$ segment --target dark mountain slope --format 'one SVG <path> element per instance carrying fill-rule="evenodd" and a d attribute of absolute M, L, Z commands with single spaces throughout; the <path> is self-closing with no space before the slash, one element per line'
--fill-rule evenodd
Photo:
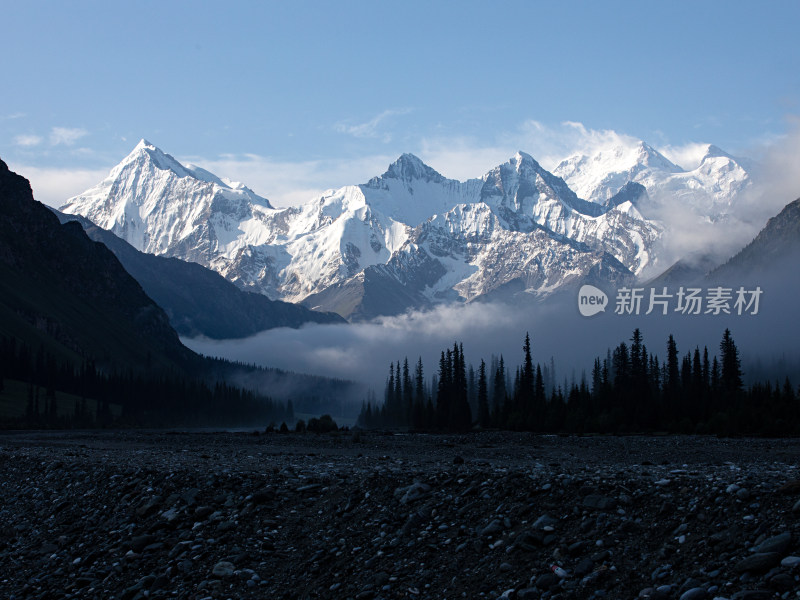
<path fill-rule="evenodd" d="M 100 367 L 142 370 L 153 368 L 183 368 L 196 359 L 196 355 L 181 344 L 166 315 L 145 293 L 141 286 L 127 273 L 118 260 L 106 247 L 89 239 L 78 223 L 62 224 L 48 208 L 35 201 L 28 180 L 12 172 L 0 159 L 0 334 L 14 336 L 35 348 L 40 346 L 60 357 L 75 360 L 80 357 L 93 358 Z"/>
<path fill-rule="evenodd" d="M 303 306 L 272 300 L 261 294 L 244 291 L 217 273 L 198 264 L 177 259 L 157 256 L 141 252 L 111 232 L 97 226 L 82 216 L 68 215 L 54 211 L 62 222 L 78 221 L 91 239 L 104 244 L 115 254 L 125 268 L 142 286 L 147 294 L 166 311 L 171 324 L 179 334 L 192 337 L 200 335 L 215 339 L 226 339 L 247 337 L 263 330 L 279 327 L 297 328 L 306 323 L 346 323 L 338 314 L 313 311 Z"/>
<path fill-rule="evenodd" d="M 723 280 L 731 277 L 744 275 L 750 278 L 770 272 L 782 270 L 787 266 L 794 266 L 794 273 L 796 273 L 797 262 L 800 258 L 800 198 L 785 206 L 778 215 L 769 219 L 765 226 L 753 240 L 738 253 L 725 263 L 710 273 L 709 278 L 716 280 Z"/>

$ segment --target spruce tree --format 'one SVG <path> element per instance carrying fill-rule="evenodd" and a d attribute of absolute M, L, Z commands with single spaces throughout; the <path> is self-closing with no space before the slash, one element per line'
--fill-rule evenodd
<path fill-rule="evenodd" d="M 520 417 L 521 421 L 520 425 L 530 425 L 535 417 L 534 411 L 538 408 L 535 404 L 535 375 L 532 360 L 531 346 L 529 334 L 526 332 L 523 348 L 524 352 L 524 359 L 523 368 L 520 374 L 519 401 Z"/>
<path fill-rule="evenodd" d="M 415 371 L 415 399 L 417 402 L 424 403 L 425 398 L 424 381 L 424 372 L 422 359 L 420 355 Z"/>
<path fill-rule="evenodd" d="M 680 371 L 677 346 L 672 333 L 668 337 L 666 363 L 664 369 L 664 382 L 665 416 L 670 420 L 674 419 L 676 414 L 679 410 L 680 394 Z"/>
<path fill-rule="evenodd" d="M 629 420 L 635 428 L 640 428 L 643 415 L 651 410 L 652 403 L 650 393 L 648 366 L 648 354 L 640 331 L 637 327 L 633 333 L 631 339 L 630 357 L 631 361 L 631 392 L 626 410 Z"/>
<path fill-rule="evenodd" d="M 419 357 L 415 372 L 415 391 L 412 415 L 411 424 L 416 429 L 426 429 L 429 425 L 426 421 L 425 392 L 424 385 L 424 375 L 422 359 Z"/>
<path fill-rule="evenodd" d="M 404 416 L 401 372 L 400 361 L 398 360 L 396 365 L 395 376 L 395 386 L 393 396 L 393 405 L 394 413 L 392 417 L 393 418 L 395 427 L 403 425 L 403 414 Z"/>
<path fill-rule="evenodd" d="M 600 358 L 596 357 L 594 361 L 592 373 L 592 386 L 591 391 L 593 396 L 597 398 L 600 394 L 602 382 L 602 372 Z"/>
<path fill-rule="evenodd" d="M 718 408 L 719 407 L 720 381 L 721 381 L 719 363 L 717 358 L 715 355 L 713 358 L 711 370 L 711 386 L 712 398 L 714 398 L 713 405 Z"/>
<path fill-rule="evenodd" d="M 451 377 L 451 369 L 452 357 L 449 348 L 446 353 L 442 351 L 440 359 L 436 405 L 436 424 L 439 429 L 447 429 L 451 408 L 450 403 Z"/>
<path fill-rule="evenodd" d="M 705 419 L 706 403 L 704 386 L 703 381 L 703 373 L 701 357 L 699 347 L 696 347 L 694 352 L 692 361 L 691 410 L 693 419 L 701 418 Z"/>
<path fill-rule="evenodd" d="M 467 397 L 470 408 L 473 414 L 477 414 L 477 377 L 473 366 L 470 364 L 467 369 Z"/>
<path fill-rule="evenodd" d="M 630 355 L 631 377 L 635 387 L 640 387 L 644 378 L 646 366 L 643 360 L 643 347 L 642 338 L 640 330 L 636 328 L 633 333 L 631 338 Z"/>
<path fill-rule="evenodd" d="M 685 433 L 689 432 L 691 406 L 692 402 L 692 379 L 693 381 L 691 353 L 687 353 L 683 358 L 681 364 L 681 394 L 680 399 L 678 420 L 686 420 L 683 428 Z"/>
<path fill-rule="evenodd" d="M 494 377 L 492 407 L 494 426 L 502 428 L 507 426 L 504 416 L 504 408 L 506 401 L 506 392 L 505 369 L 503 356 L 500 355 L 498 366 L 495 372 Z"/>
<path fill-rule="evenodd" d="M 472 427 L 471 411 L 469 406 L 465 359 L 463 349 L 463 344 L 454 344 L 452 357 L 453 363 L 453 376 L 452 385 L 451 408 L 449 423 L 449 428 L 458 431 L 467 431 Z"/>
<path fill-rule="evenodd" d="M 727 397 L 731 398 L 739 394 L 743 387 L 741 367 L 741 364 L 738 350 L 733 340 L 730 330 L 726 329 L 720 344 L 721 356 L 721 384 L 723 392 Z"/>
<path fill-rule="evenodd" d="M 486 364 L 482 358 L 479 369 L 477 392 L 478 418 L 479 425 L 483 428 L 488 428 L 491 424 L 491 419 L 488 400 L 488 392 L 486 374 Z"/>
<path fill-rule="evenodd" d="M 410 425 L 413 408 L 414 387 L 411 380 L 408 361 L 407 357 L 405 357 L 403 365 L 403 383 L 402 387 L 403 397 L 403 425 Z"/>
<path fill-rule="evenodd" d="M 395 385 L 394 367 L 394 363 L 390 361 L 390 371 L 385 390 L 385 404 L 387 407 L 393 405 L 393 400 Z"/>
<path fill-rule="evenodd" d="M 537 409 L 543 410 L 546 399 L 544 380 L 541 367 L 538 362 L 535 369 L 534 386 L 534 398 Z"/>

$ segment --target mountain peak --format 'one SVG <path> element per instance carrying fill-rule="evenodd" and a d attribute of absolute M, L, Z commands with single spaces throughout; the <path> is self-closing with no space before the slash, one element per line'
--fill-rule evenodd
<path fill-rule="evenodd" d="M 644 141 L 639 141 L 637 145 L 638 157 L 638 162 L 642 165 L 659 169 L 668 172 L 683 172 L 682 168 L 673 163 L 662 154 Z"/>
<path fill-rule="evenodd" d="M 420 158 L 415 155 L 411 153 L 404 153 L 397 159 L 396 163 L 403 162 L 415 164 L 424 165 L 424 162 Z"/>
<path fill-rule="evenodd" d="M 137 167 L 150 163 L 160 170 L 171 171 L 180 178 L 190 177 L 201 182 L 208 183 L 227 189 L 244 192 L 252 202 L 268 208 L 273 208 L 267 199 L 260 196 L 241 182 L 233 181 L 219 177 L 209 171 L 191 163 L 183 164 L 147 140 L 142 138 L 131 152 L 112 172 L 112 176 L 118 175 L 121 170 L 127 166 Z"/>
<path fill-rule="evenodd" d="M 416 155 L 409 153 L 403 153 L 397 160 L 390 165 L 389 170 L 398 169 L 414 169 L 421 170 L 429 167 L 418 157 Z"/>
<path fill-rule="evenodd" d="M 519 150 L 502 165 L 500 165 L 495 169 L 508 170 L 512 170 L 525 177 L 537 174 L 544 176 L 551 176 L 531 155 L 523 151 Z"/>
<path fill-rule="evenodd" d="M 513 162 L 519 165 L 526 163 L 538 164 L 537 162 L 531 155 L 520 150 L 518 150 L 514 156 L 510 160 L 510 162 Z"/>
<path fill-rule="evenodd" d="M 432 168 L 425 164 L 421 159 L 414 155 L 409 153 L 403 153 L 396 161 L 391 164 L 381 178 L 390 178 L 408 181 L 420 179 L 439 181 L 445 178 Z"/>
<path fill-rule="evenodd" d="M 715 145 L 709 144 L 701 160 L 701 163 L 707 159 L 714 158 L 725 158 L 734 159 L 731 155 Z"/>
<path fill-rule="evenodd" d="M 118 168 L 131 163 L 136 163 L 142 160 L 152 162 L 158 169 L 172 171 L 180 177 L 193 176 L 193 174 L 180 163 L 170 155 L 164 152 L 159 148 L 145 139 L 143 137 L 134 148 L 122 162 L 116 167 Z"/>

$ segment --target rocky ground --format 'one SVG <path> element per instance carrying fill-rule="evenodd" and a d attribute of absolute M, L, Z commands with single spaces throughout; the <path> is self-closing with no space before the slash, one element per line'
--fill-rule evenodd
<path fill-rule="evenodd" d="M 0 596 L 7 598 L 346 598 L 582 598 L 747 599 L 800 597 L 800 440 L 723 440 L 694 437 L 564 437 L 492 433 L 452 436 L 360 434 L 278 434 L 129 432 L 0 433 Z"/>

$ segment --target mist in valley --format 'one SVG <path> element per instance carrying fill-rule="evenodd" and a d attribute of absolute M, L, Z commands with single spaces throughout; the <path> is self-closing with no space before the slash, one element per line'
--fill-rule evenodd
<path fill-rule="evenodd" d="M 608 349 L 629 340 L 635 327 L 641 329 L 648 351 L 665 360 L 668 335 L 675 337 L 680 355 L 707 346 L 710 356 L 717 355 L 724 330 L 729 328 L 739 349 L 746 383 L 766 379 L 782 381 L 788 375 L 796 386 L 800 381 L 800 354 L 797 341 L 796 300 L 800 291 L 799 281 L 782 281 L 773 276 L 755 284 L 741 283 L 749 291 L 758 286 L 762 289 L 758 314 L 737 314 L 731 301 L 731 315 L 695 315 L 676 313 L 677 298 L 670 299 L 669 315 L 662 315 L 660 306 L 647 316 L 651 288 L 644 288 L 640 314 L 616 314 L 616 291 L 607 288 L 608 308 L 591 318 L 579 314 L 577 294 L 563 294 L 549 302 L 511 305 L 495 303 L 440 306 L 431 311 L 384 317 L 368 322 L 337 325 L 311 325 L 298 329 L 272 329 L 243 340 L 211 340 L 199 338 L 183 340 L 189 347 L 204 354 L 266 366 L 360 382 L 366 386 L 344 400 L 354 411 L 360 406 L 362 389 L 371 389 L 381 401 L 390 364 L 408 359 L 412 368 L 421 356 L 428 381 L 438 368 L 440 353 L 456 343 L 463 343 L 466 361 L 477 370 L 482 358 L 489 365 L 493 356 L 502 355 L 512 375 L 516 366 L 522 363 L 525 333 L 530 333 L 534 360 L 544 366 L 554 362 L 556 384 L 579 382 L 584 375 L 589 382 L 594 357 L 605 358 Z M 667 292 L 676 295 L 680 285 L 669 285 Z M 342 411 L 341 403 L 330 409 Z M 702 291 L 715 286 L 709 282 Z M 270 393 L 268 384 L 261 390 Z"/>

